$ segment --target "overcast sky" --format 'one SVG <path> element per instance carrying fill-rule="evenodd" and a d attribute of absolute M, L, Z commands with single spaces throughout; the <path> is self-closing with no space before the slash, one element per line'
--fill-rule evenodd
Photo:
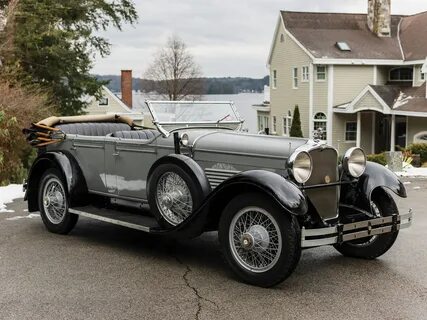
<path fill-rule="evenodd" d="M 278 16 L 280 10 L 326 12 L 343 12 L 366 13 L 368 0 L 208 0 L 134 0 L 140 17 L 139 22 L 133 27 L 125 27 L 122 32 L 115 30 L 110 30 L 104 34 L 112 43 L 112 53 L 109 57 L 102 59 L 97 59 L 93 72 L 99 74 L 119 74 L 121 69 L 133 69 L 135 77 L 141 77 L 156 52 L 167 40 L 172 34 L 176 34 L 184 40 L 202 68 L 204 75 L 210 77 L 235 76 L 262 77 L 267 75 L 266 62 Z M 391 0 L 393 14 L 412 14 L 427 10 L 427 0 Z"/>

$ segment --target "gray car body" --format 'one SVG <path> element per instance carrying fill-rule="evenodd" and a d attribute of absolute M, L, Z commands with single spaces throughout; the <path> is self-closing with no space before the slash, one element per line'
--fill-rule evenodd
<path fill-rule="evenodd" d="M 165 137 L 159 134 L 154 139 L 146 140 L 115 138 L 110 135 L 103 137 L 75 135 L 68 134 L 63 143 L 49 147 L 47 152 L 62 151 L 67 152 L 76 159 L 86 180 L 89 192 L 138 201 L 147 201 L 147 190 L 148 171 L 157 160 L 174 152 L 174 136 Z M 286 162 L 289 156 L 298 148 L 308 143 L 306 139 L 285 138 L 262 135 L 256 135 L 221 129 L 187 129 L 179 130 L 180 134 L 186 132 L 189 136 L 189 147 L 181 147 L 181 152 L 196 161 L 207 174 L 212 187 L 217 187 L 218 181 L 213 178 L 217 172 L 232 178 L 234 174 L 250 170 L 267 170 L 283 175 L 286 171 Z"/>

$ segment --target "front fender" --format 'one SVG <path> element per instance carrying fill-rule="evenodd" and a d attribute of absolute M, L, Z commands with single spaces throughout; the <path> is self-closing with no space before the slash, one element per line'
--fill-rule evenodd
<path fill-rule="evenodd" d="M 49 152 L 41 154 L 34 162 L 29 172 L 25 199 L 28 200 L 28 208 L 29 212 L 39 211 L 38 202 L 38 195 L 40 179 L 45 171 L 50 168 L 56 168 L 62 173 L 63 177 L 71 203 L 70 202 L 71 207 L 80 197 L 78 196 L 87 192 L 86 183 L 82 174 L 81 170 L 76 161 L 72 156 L 63 152 L 58 151 L 54 152 Z"/>
<path fill-rule="evenodd" d="M 308 211 L 308 206 L 305 197 L 298 187 L 281 176 L 272 172 L 261 170 L 253 170 L 238 174 L 222 183 L 213 191 L 209 194 L 201 206 L 193 212 L 191 216 L 181 224 L 175 227 L 165 230 L 152 230 L 158 233 L 165 233 L 177 237 L 189 238 L 200 235 L 203 231 L 216 229 L 223 210 L 228 203 L 237 195 L 247 192 L 260 192 L 268 195 L 279 205 L 283 208 L 284 214 L 294 215 L 298 216 L 303 215 Z"/>
<path fill-rule="evenodd" d="M 374 191 L 380 189 L 386 189 L 403 198 L 407 198 L 406 190 L 403 184 L 397 176 L 390 170 L 379 164 L 371 162 L 367 162 L 365 173 L 361 176 L 356 184 L 347 184 L 342 186 L 341 191 L 341 203 L 354 206 L 370 212 L 370 204 Z"/>

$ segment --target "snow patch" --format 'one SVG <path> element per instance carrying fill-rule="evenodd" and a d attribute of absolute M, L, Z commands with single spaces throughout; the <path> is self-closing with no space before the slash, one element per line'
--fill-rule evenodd
<path fill-rule="evenodd" d="M 427 168 L 415 168 L 411 166 L 410 166 L 402 172 L 396 172 L 396 176 L 397 175 L 401 177 L 427 177 Z"/>
<path fill-rule="evenodd" d="M 23 190 L 23 185 L 12 184 L 4 187 L 0 187 L 0 213 L 10 212 L 14 212 L 13 210 L 9 210 L 6 208 L 6 204 L 11 203 L 16 199 L 23 198 L 25 194 Z"/>
<path fill-rule="evenodd" d="M 400 92 L 399 96 L 395 101 L 393 106 L 393 110 L 394 109 L 405 105 L 411 100 L 415 98 L 412 96 L 405 96 L 407 95 L 403 92 Z"/>
<path fill-rule="evenodd" d="M 22 216 L 17 216 L 5 219 L 9 221 L 14 221 L 22 219 L 28 219 L 39 218 L 40 216 L 40 214 L 28 214 L 30 215 Z"/>

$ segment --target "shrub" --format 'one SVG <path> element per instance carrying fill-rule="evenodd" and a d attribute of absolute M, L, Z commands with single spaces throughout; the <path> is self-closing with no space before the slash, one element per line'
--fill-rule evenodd
<path fill-rule="evenodd" d="M 427 162 L 427 143 L 415 143 L 417 144 L 412 144 L 407 147 L 407 151 L 409 151 L 413 154 L 419 154 L 422 163 Z"/>
<path fill-rule="evenodd" d="M 387 164 L 386 157 L 385 158 L 385 153 L 380 153 L 382 154 L 372 154 L 367 156 L 367 160 L 373 162 L 380 164 L 384 166 Z"/>
<path fill-rule="evenodd" d="M 301 128 L 301 122 L 299 109 L 298 105 L 296 105 L 294 110 L 294 114 L 292 124 L 291 123 L 290 136 L 293 137 L 300 137 L 302 138 L 303 136 Z"/>
<path fill-rule="evenodd" d="M 25 137 L 22 133 L 22 128 L 29 126 L 31 122 L 39 120 L 47 115 L 50 109 L 48 105 L 46 97 L 39 90 L 24 88 L 17 85 L 11 85 L 4 81 L 0 81 L 0 185 L 12 183 L 22 183 L 35 152 L 25 141 Z"/>

